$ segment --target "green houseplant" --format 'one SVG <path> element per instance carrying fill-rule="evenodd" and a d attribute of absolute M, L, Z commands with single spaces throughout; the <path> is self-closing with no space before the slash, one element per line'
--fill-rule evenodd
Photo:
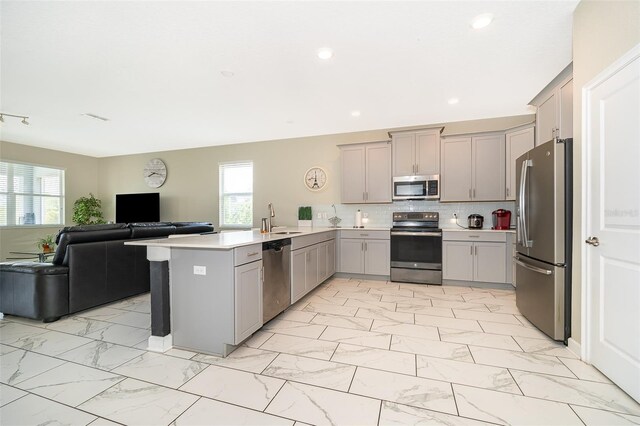
<path fill-rule="evenodd" d="M 309 206 L 301 206 L 298 210 L 298 226 L 301 227 L 311 227 L 312 225 L 312 208 Z"/>
<path fill-rule="evenodd" d="M 41 249 L 43 253 L 49 253 L 53 252 L 55 247 L 54 236 L 52 235 L 46 235 L 46 236 L 42 238 L 37 241 L 37 246 Z"/>
<path fill-rule="evenodd" d="M 102 224 L 105 222 L 101 208 L 101 200 L 97 199 L 91 192 L 88 197 L 81 197 L 74 202 L 72 221 L 79 225 Z"/>

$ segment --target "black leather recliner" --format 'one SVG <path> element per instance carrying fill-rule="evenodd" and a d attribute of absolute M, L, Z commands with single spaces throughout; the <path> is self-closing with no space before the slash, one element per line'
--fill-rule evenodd
<path fill-rule="evenodd" d="M 175 234 L 194 234 L 215 232 L 212 223 L 194 222 L 157 222 L 145 223 L 95 225 L 64 227 L 56 237 L 57 248 L 51 263 L 21 262 L 0 262 L 0 312 L 49 322 L 57 320 L 62 316 L 150 291 L 149 263 L 146 257 L 146 247 L 123 245 L 127 240 L 149 238 L 160 238 Z"/>

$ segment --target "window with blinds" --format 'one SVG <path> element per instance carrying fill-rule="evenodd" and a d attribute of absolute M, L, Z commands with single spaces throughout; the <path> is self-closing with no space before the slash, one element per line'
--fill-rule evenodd
<path fill-rule="evenodd" d="M 60 225 L 64 223 L 64 170 L 60 169 L 33 165 L 0 161 L 0 226 Z"/>
<path fill-rule="evenodd" d="M 253 220 L 253 162 L 236 162 L 234 163 L 221 163 L 219 166 L 219 194 L 220 198 L 219 202 L 220 210 L 219 215 L 221 228 L 251 228 Z"/>

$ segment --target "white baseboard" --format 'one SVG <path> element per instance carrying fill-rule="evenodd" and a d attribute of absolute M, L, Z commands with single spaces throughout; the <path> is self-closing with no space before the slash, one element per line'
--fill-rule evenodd
<path fill-rule="evenodd" d="M 171 333 L 163 337 L 157 336 L 150 336 L 148 340 L 148 346 L 147 350 L 157 352 L 165 352 L 173 347 L 172 342 L 172 338 Z"/>
<path fill-rule="evenodd" d="M 568 341 L 568 346 L 567 346 L 569 350 L 581 359 L 582 359 L 582 355 L 581 344 L 572 338 L 569 338 Z"/>

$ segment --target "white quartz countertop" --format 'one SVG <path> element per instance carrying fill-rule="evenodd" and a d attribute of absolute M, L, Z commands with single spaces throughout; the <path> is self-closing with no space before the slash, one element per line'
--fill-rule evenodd
<path fill-rule="evenodd" d="M 262 234 L 259 230 L 235 231 L 231 231 L 214 234 L 196 235 L 176 235 L 169 238 L 142 240 L 136 240 L 124 243 L 127 245 L 178 248 L 188 248 L 222 250 L 230 250 L 238 247 L 289 238 L 294 238 L 302 236 L 349 228 L 307 227 L 301 227 L 299 228 L 278 228 L 271 233 Z M 278 234 L 281 232 L 296 232 L 293 234 Z"/>
<path fill-rule="evenodd" d="M 452 228 L 442 228 L 443 233 L 444 232 L 471 232 L 494 233 L 498 232 L 515 233 L 516 231 L 515 229 L 503 230 L 494 230 L 490 228 L 474 229 Z"/>

